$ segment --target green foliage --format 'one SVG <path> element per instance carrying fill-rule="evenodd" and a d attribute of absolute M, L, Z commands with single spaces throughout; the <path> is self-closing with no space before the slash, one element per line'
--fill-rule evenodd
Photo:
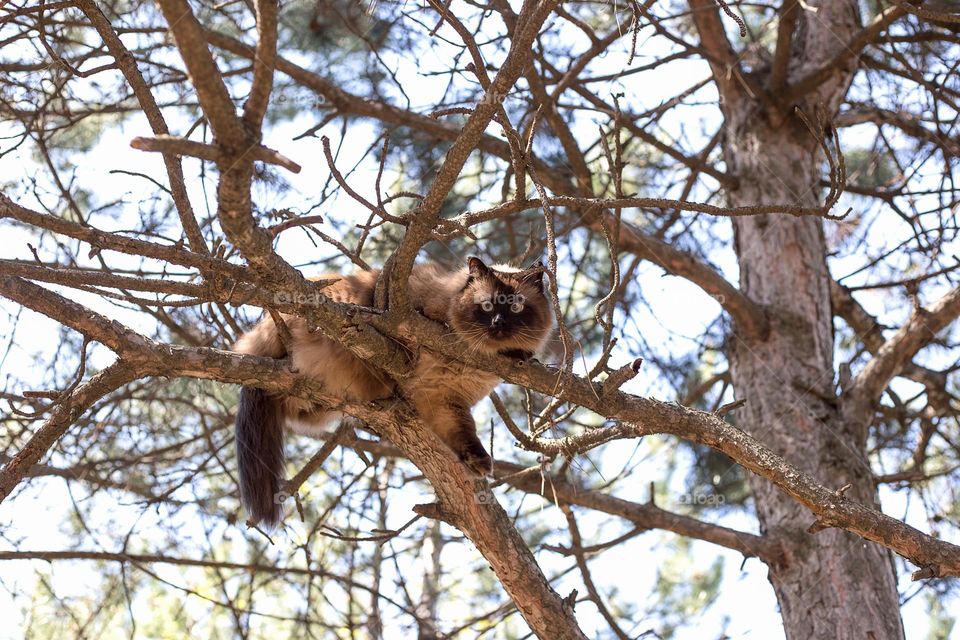
<path fill-rule="evenodd" d="M 861 148 L 859 149 L 844 149 L 844 155 L 849 183 L 860 187 L 877 189 L 889 186 L 900 179 L 901 175 L 896 163 L 888 152 L 878 152 Z"/>
<path fill-rule="evenodd" d="M 925 640 L 949 640 L 952 630 L 956 627 L 957 618 L 946 610 L 941 599 L 932 593 L 927 595 L 927 606 L 930 619 L 930 627 Z"/>
<path fill-rule="evenodd" d="M 59 640 L 63 638 L 82 637 L 101 638 L 105 640 L 119 640 L 130 636 L 124 629 L 130 622 L 125 610 L 126 602 L 125 589 L 136 589 L 140 581 L 129 575 L 124 576 L 115 566 L 108 563 L 98 563 L 81 569 L 85 578 L 96 583 L 98 588 L 66 593 L 63 587 L 54 588 L 53 570 L 39 570 L 34 574 L 35 582 L 28 604 L 22 606 L 21 612 L 26 623 L 23 629 L 24 640 Z M 63 571 L 65 567 L 57 566 L 57 571 Z"/>
<path fill-rule="evenodd" d="M 659 633 L 662 638 L 669 639 L 682 627 L 695 624 L 697 619 L 717 598 L 723 575 L 723 561 L 719 556 L 707 567 L 698 566 L 691 555 L 692 541 L 684 538 L 678 538 L 671 544 L 672 554 L 666 557 L 659 567 L 657 573 L 656 593 L 658 597 L 656 612 L 661 619 Z"/>

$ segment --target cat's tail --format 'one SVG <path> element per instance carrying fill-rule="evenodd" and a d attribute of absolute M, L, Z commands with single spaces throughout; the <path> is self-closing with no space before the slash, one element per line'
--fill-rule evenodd
<path fill-rule="evenodd" d="M 284 496 L 281 492 L 281 476 L 284 462 L 282 421 L 279 399 L 258 388 L 252 387 L 242 387 L 236 419 L 235 434 L 241 502 L 254 523 L 263 523 L 272 529 L 280 520 Z"/>
<path fill-rule="evenodd" d="M 241 501 L 252 521 L 272 527 L 279 522 L 282 511 L 282 504 L 284 496 L 280 495 L 283 465 L 283 421 L 281 413 L 281 399 L 257 388 L 244 386 L 241 390 L 236 420 L 235 435 Z M 233 347 L 234 351 L 251 355 L 278 358 L 285 356 L 285 350 L 271 316 L 266 316 L 254 327 L 242 336 Z"/>

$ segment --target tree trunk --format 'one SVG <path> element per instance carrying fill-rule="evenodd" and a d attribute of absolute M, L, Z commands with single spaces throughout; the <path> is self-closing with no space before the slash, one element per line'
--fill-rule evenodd
<path fill-rule="evenodd" d="M 766 309 L 770 322 L 769 336 L 732 335 L 729 352 L 736 396 L 748 402 L 736 415 L 745 429 L 781 455 L 828 486 L 846 487 L 846 496 L 873 506 L 878 498 L 865 454 L 864 425 L 844 424 L 834 384 L 833 332 L 826 244 L 822 219 L 778 214 L 733 219 L 742 292 Z M 784 545 L 784 561 L 768 569 L 780 605 L 786 636 L 791 639 L 851 639 L 899 640 L 904 636 L 899 613 L 899 597 L 890 555 L 884 548 L 832 528 L 813 534 L 806 531 L 815 521 L 806 509 L 760 477 L 749 478 L 761 528 Z M 792 204 L 816 208 L 821 202 L 822 155 L 815 137 L 791 111 L 794 104 L 771 106 L 735 78 L 729 70 L 738 63 L 714 3 L 690 0 L 702 43 L 713 54 L 712 69 L 722 96 L 725 122 L 723 153 L 730 174 L 738 178 L 738 186 L 728 189 L 730 205 Z M 773 65 L 782 62 L 788 86 L 827 65 L 834 71 L 795 103 L 811 117 L 817 108 L 830 119 L 842 103 L 856 70 L 856 55 L 836 65 L 862 28 L 856 0 L 813 0 L 791 4 L 795 22 L 783 21 Z M 773 100 L 784 99 L 778 86 Z M 763 83 L 762 70 L 752 78 Z"/>
<path fill-rule="evenodd" d="M 745 408 L 737 413 L 747 431 L 828 486 L 851 486 L 844 495 L 871 505 L 878 499 L 857 427 L 843 424 L 835 399 L 832 320 L 824 233 L 820 218 L 774 215 L 738 218 L 734 221 L 742 291 L 768 309 L 772 329 L 766 338 L 747 341 L 735 334 L 732 338 L 732 373 L 737 396 L 748 400 Z M 769 575 L 779 602 L 788 639 L 898 639 L 903 637 L 896 583 L 888 551 L 845 532 L 830 529 L 811 535 L 804 530 L 814 521 L 806 509 L 762 478 L 752 477 L 750 481 L 762 530 L 784 542 L 786 560 L 782 566 L 771 566 Z M 733 205 L 788 203 L 816 206 L 821 190 L 817 146 L 810 133 L 801 127 L 785 124 L 775 129 L 751 113 L 728 113 L 728 141 L 724 155 L 734 174 L 741 177 L 741 185 L 728 193 Z"/>

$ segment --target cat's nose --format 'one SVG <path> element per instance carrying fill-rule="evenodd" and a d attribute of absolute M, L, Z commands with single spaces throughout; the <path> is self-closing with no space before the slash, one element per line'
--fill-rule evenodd
<path fill-rule="evenodd" d="M 498 313 L 498 314 L 494 315 L 491 321 L 491 326 L 494 328 L 500 328 L 504 326 L 505 320 L 502 315 Z"/>

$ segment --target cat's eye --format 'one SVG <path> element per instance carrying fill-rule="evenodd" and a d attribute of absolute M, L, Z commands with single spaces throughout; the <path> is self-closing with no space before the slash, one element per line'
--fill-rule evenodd
<path fill-rule="evenodd" d="M 489 300 L 485 300 L 481 302 L 481 309 L 485 312 L 489 312 L 493 311 L 494 307 L 493 303 Z"/>
<path fill-rule="evenodd" d="M 523 311 L 524 307 L 523 303 L 517 302 L 515 302 L 511 304 L 510 309 L 512 313 L 519 313 Z"/>

